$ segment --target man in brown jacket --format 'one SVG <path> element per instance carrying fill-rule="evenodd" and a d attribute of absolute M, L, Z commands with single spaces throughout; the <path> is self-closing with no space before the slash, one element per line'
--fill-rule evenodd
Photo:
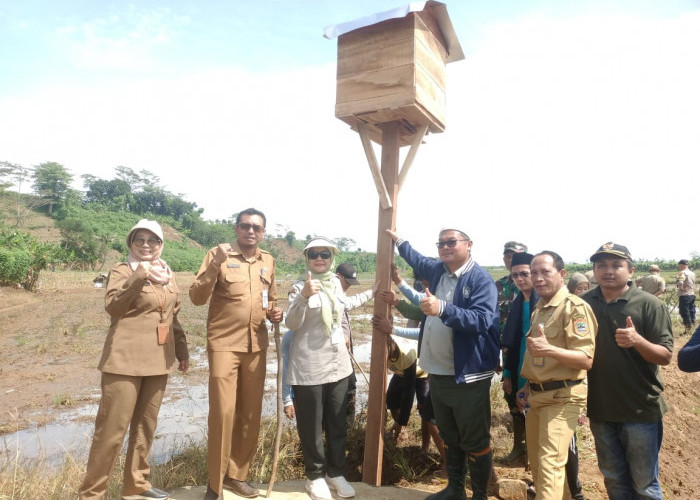
<path fill-rule="evenodd" d="M 222 500 L 222 486 L 240 496 L 250 498 L 258 496 L 258 491 L 246 481 L 259 433 L 266 368 L 266 355 L 268 336 L 265 319 L 278 324 L 282 319 L 282 310 L 276 306 L 275 259 L 267 252 L 258 248 L 265 235 L 266 218 L 263 213 L 251 207 L 239 213 L 235 225 L 237 241 L 231 244 L 220 244 L 207 253 L 189 293 L 194 305 L 204 305 L 211 296 L 207 322 L 207 348 L 210 374 L 209 379 L 208 458 L 209 483 L 204 500 Z"/>

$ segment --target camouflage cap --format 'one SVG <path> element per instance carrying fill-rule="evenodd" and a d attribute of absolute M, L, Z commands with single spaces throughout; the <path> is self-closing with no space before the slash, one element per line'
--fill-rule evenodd
<path fill-rule="evenodd" d="M 523 252 L 527 252 L 527 246 L 523 244 L 516 241 L 510 241 L 504 244 L 504 254 L 509 251 L 512 251 L 518 253 Z"/>

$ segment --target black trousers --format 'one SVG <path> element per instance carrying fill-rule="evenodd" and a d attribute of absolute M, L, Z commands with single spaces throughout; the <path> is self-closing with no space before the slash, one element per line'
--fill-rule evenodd
<path fill-rule="evenodd" d="M 345 468 L 347 429 L 346 413 L 349 376 L 336 382 L 317 385 L 294 385 L 296 419 L 298 432 L 301 444 L 307 478 L 313 480 L 324 476 L 337 477 L 345 474 Z M 323 433 L 325 429 L 326 445 L 324 450 Z"/>
<path fill-rule="evenodd" d="M 682 318 L 683 322 L 685 326 L 691 326 L 695 323 L 696 315 L 696 310 L 695 303 L 696 299 L 695 295 L 683 295 L 679 297 L 679 312 Z"/>

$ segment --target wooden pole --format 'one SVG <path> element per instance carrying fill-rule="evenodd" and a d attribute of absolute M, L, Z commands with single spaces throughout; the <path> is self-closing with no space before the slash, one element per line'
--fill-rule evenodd
<path fill-rule="evenodd" d="M 283 359 L 282 355 L 279 323 L 273 323 L 274 327 L 274 337 L 278 364 L 277 379 L 277 395 L 276 404 L 277 412 L 276 433 L 274 441 L 274 448 L 271 475 L 265 497 L 269 499 L 276 479 L 276 475 L 278 466 L 279 452 L 282 430 L 282 420 L 284 417 L 284 413 L 282 397 L 283 373 Z"/>
<path fill-rule="evenodd" d="M 363 482 L 380 487 L 382 474 L 384 439 L 386 385 L 387 373 L 387 347 L 385 334 L 374 329 L 372 339 L 368 409 L 363 467 Z M 381 174 L 392 204 L 387 208 L 379 205 L 377 249 L 377 269 L 376 279 L 379 283 L 379 289 L 391 289 L 391 266 L 394 254 L 393 243 L 385 230 L 395 228 L 396 218 L 396 201 L 398 190 L 399 149 L 400 145 L 399 137 L 400 125 L 398 121 L 382 124 L 382 143 Z M 374 305 L 374 314 L 386 316 L 390 315 L 390 305 L 376 297 Z"/>

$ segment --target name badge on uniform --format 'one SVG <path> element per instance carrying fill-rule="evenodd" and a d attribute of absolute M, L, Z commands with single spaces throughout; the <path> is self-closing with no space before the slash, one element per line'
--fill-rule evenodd
<path fill-rule="evenodd" d="M 268 289 L 263 289 L 262 292 L 262 308 L 267 310 L 269 302 L 268 295 Z"/>
<path fill-rule="evenodd" d="M 332 333 L 331 336 L 331 345 L 335 345 L 339 344 L 342 339 L 344 342 L 344 335 L 341 328 L 334 328 Z"/>
<path fill-rule="evenodd" d="M 238 263 L 227 263 L 227 268 L 240 268 L 240 264 Z"/>

